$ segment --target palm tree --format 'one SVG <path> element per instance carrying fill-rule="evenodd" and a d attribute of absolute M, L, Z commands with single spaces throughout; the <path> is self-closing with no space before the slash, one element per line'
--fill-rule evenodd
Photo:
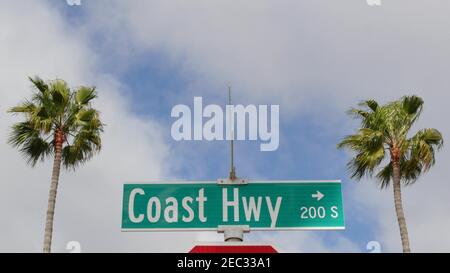
<path fill-rule="evenodd" d="M 11 134 L 9 138 L 9 143 L 18 149 L 24 156 L 29 164 L 34 167 L 38 161 L 43 161 L 49 157 L 53 157 L 54 161 L 47 210 L 43 251 L 48 254 L 51 250 L 54 212 L 61 164 L 68 169 L 73 169 L 89 160 L 95 153 L 100 151 L 101 145 L 100 135 L 103 130 L 103 125 L 99 118 L 99 112 L 91 106 L 91 101 L 98 96 L 94 87 L 80 87 L 72 92 L 65 81 L 58 79 L 47 83 L 38 77 L 29 78 L 33 85 L 34 89 L 31 99 L 25 101 L 9 110 L 10 113 L 23 115 L 24 120 L 13 125 Z"/>
<path fill-rule="evenodd" d="M 351 115 L 361 120 L 361 127 L 356 134 L 347 136 L 338 144 L 338 148 L 347 148 L 356 152 L 356 156 L 348 162 L 348 167 L 352 174 L 352 178 L 359 180 L 365 176 L 372 177 L 375 173 L 382 189 L 388 187 L 392 180 L 393 186 L 395 206 L 400 232 L 403 250 L 406 253 L 410 252 L 408 233 L 403 209 L 401 193 L 401 184 L 408 185 L 414 183 L 423 172 L 428 171 L 435 162 L 435 151 L 441 148 L 443 144 L 442 134 L 437 129 L 422 129 L 409 139 L 408 133 L 421 114 L 424 102 L 419 96 L 405 96 L 399 100 L 391 102 L 381 106 L 374 100 L 368 100 L 361 103 L 361 109 L 354 108 L 349 111 Z M 381 164 L 385 165 L 379 168 Z"/>

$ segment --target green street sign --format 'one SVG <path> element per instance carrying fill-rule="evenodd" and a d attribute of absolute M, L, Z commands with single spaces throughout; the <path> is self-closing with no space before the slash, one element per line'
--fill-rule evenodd
<path fill-rule="evenodd" d="M 179 230 L 217 230 L 218 226 L 225 225 L 248 225 L 251 230 L 288 230 L 345 229 L 341 187 L 340 181 L 250 181 L 246 184 L 219 184 L 215 182 L 177 182 L 142 184 L 125 184 L 123 194 L 122 231 L 156 231 Z"/>

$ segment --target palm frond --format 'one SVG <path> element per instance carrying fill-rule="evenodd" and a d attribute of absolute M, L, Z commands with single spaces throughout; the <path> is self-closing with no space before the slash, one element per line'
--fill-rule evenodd
<path fill-rule="evenodd" d="M 406 96 L 402 98 L 402 106 L 404 111 L 409 115 L 416 115 L 421 112 L 424 103 L 423 99 L 417 96 Z"/>
<path fill-rule="evenodd" d="M 81 86 L 75 93 L 75 100 L 78 105 L 84 105 L 88 104 L 91 100 L 97 97 L 96 90 L 96 88 L 94 87 L 87 87 Z"/>
<path fill-rule="evenodd" d="M 66 106 L 69 104 L 70 100 L 70 90 L 66 82 L 58 79 L 59 80 L 52 81 L 50 84 L 50 92 L 54 108 L 56 111 L 55 115 L 56 114 L 60 115 L 63 114 L 66 109 Z"/>
<path fill-rule="evenodd" d="M 39 130 L 33 127 L 31 123 L 26 121 L 24 122 L 18 123 L 12 126 L 12 131 L 8 140 L 8 141 L 13 147 L 17 147 L 27 160 L 27 162 L 33 166 L 40 160 L 38 159 L 44 160 L 48 156 L 52 154 L 52 143 L 49 143 L 42 138 L 40 134 Z"/>
<path fill-rule="evenodd" d="M 33 102 L 27 100 L 22 103 L 9 109 L 8 112 L 9 113 L 20 114 L 18 113 L 31 114 L 35 112 L 37 107 L 36 106 Z"/>
<path fill-rule="evenodd" d="M 430 167 L 435 164 L 435 151 L 436 149 L 440 150 L 443 145 L 443 138 L 441 133 L 435 129 L 430 128 L 426 129 L 423 129 L 418 132 L 412 137 L 410 141 L 411 145 L 411 153 L 410 157 L 415 160 L 419 162 L 423 165 L 425 171 L 429 170 Z"/>
<path fill-rule="evenodd" d="M 366 100 L 364 103 L 364 105 L 365 105 L 373 111 L 374 111 L 374 112 L 378 110 L 378 106 L 379 106 L 377 102 L 375 100 L 371 99 L 370 100 Z"/>
<path fill-rule="evenodd" d="M 370 113 L 364 110 L 356 108 L 352 108 L 346 113 L 349 115 L 355 118 L 356 119 L 367 119 L 369 117 Z"/>
<path fill-rule="evenodd" d="M 75 169 L 78 165 L 83 164 L 93 157 L 96 153 L 100 151 L 101 147 L 101 140 L 100 135 L 98 131 L 86 130 L 82 130 L 74 137 L 73 144 L 68 145 L 64 148 L 62 153 L 63 163 L 66 168 L 71 168 Z"/>
<path fill-rule="evenodd" d="M 391 178 L 392 180 L 393 170 L 392 163 L 390 162 L 385 166 L 377 173 L 376 177 L 382 189 L 383 188 L 387 188 L 390 184 Z"/>
<path fill-rule="evenodd" d="M 424 102 L 420 97 L 414 96 L 405 96 L 399 100 L 388 103 L 384 105 L 379 105 L 375 100 L 368 100 L 359 104 L 364 109 L 358 109 L 352 108 L 349 113 L 361 119 L 361 126 L 356 134 L 347 136 L 337 145 L 337 149 L 346 148 L 357 153 L 347 164 L 352 178 L 359 180 L 366 176 L 371 177 L 377 171 L 376 177 L 382 188 L 388 187 L 393 177 L 392 157 L 389 162 L 378 170 L 376 170 L 386 156 L 385 150 L 396 151 L 396 156 L 400 157 L 400 175 L 402 183 L 406 185 L 414 183 L 423 172 L 428 170 L 435 162 L 435 152 L 443 146 L 443 138 L 440 132 L 435 129 L 426 129 L 420 130 L 413 138 L 408 138 L 408 134 L 413 125 L 420 115 L 423 109 Z"/>
<path fill-rule="evenodd" d="M 34 87 L 42 93 L 43 93 L 47 92 L 49 88 L 48 86 L 40 77 L 36 76 L 34 78 L 32 77 L 28 77 L 31 82 L 33 83 Z"/>
<path fill-rule="evenodd" d="M 32 93 L 31 99 L 11 108 L 9 112 L 15 114 L 22 114 L 24 120 L 12 126 L 12 130 L 8 142 L 26 156 L 28 163 L 34 166 L 39 160 L 43 160 L 48 156 L 55 153 L 55 132 L 61 132 L 65 141 L 62 146 L 62 156 L 64 167 L 74 168 L 88 160 L 101 149 L 101 140 L 100 136 L 103 131 L 104 124 L 100 121 L 100 115 L 98 111 L 91 107 L 91 102 L 97 95 L 94 87 L 81 87 L 72 92 L 65 81 L 59 79 L 46 83 L 39 77 L 29 78 L 36 90 Z"/>

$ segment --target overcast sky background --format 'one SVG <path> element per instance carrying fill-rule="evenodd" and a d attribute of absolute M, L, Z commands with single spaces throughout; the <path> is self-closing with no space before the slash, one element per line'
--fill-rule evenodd
<path fill-rule="evenodd" d="M 245 240 L 271 242 L 282 251 L 299 252 L 365 252 L 368 241 L 379 241 L 384 252 L 402 251 L 391 189 L 380 191 L 374 181 L 369 179 L 358 183 L 349 179 L 345 165 L 351 155 L 335 148 L 337 141 L 357 128 L 357 123 L 346 115 L 346 110 L 364 99 L 373 98 L 383 103 L 407 95 L 415 94 L 424 97 L 425 109 L 414 131 L 425 126 L 440 129 L 445 139 L 450 133 L 448 100 L 450 87 L 450 2 L 443 0 L 414 0 L 382 1 L 382 6 L 372 8 L 363 0 L 335 1 L 314 0 L 302 1 L 125 1 L 82 0 L 82 6 L 68 6 L 65 0 L 51 1 L 1 0 L 0 21 L 0 252 L 41 252 L 52 161 L 29 168 L 19 153 L 6 143 L 10 125 L 19 119 L 6 113 L 7 109 L 29 96 L 31 91 L 27 76 L 38 75 L 45 79 L 64 78 L 71 86 L 96 85 L 100 96 L 96 103 L 106 124 L 103 152 L 76 172 L 61 173 L 54 227 L 53 251 L 65 252 L 68 241 L 79 241 L 84 252 L 185 252 L 199 241 L 221 241 L 223 236 L 213 233 L 124 233 L 120 231 L 123 182 L 173 179 L 194 180 L 212 180 L 228 175 L 228 150 L 226 142 L 174 142 L 170 135 L 171 107 L 179 103 L 192 105 L 194 96 L 203 96 L 205 104 L 225 104 L 228 81 L 232 83 L 234 100 L 243 104 L 280 104 L 280 148 L 274 152 L 260 152 L 258 142 L 237 142 L 237 175 L 253 179 L 343 179 L 346 231 L 252 232 Z M 450 155 L 445 147 L 437 156 L 437 165 L 413 186 L 404 189 L 403 196 L 412 250 L 421 252 L 450 251 L 450 194 L 449 171 Z"/>

